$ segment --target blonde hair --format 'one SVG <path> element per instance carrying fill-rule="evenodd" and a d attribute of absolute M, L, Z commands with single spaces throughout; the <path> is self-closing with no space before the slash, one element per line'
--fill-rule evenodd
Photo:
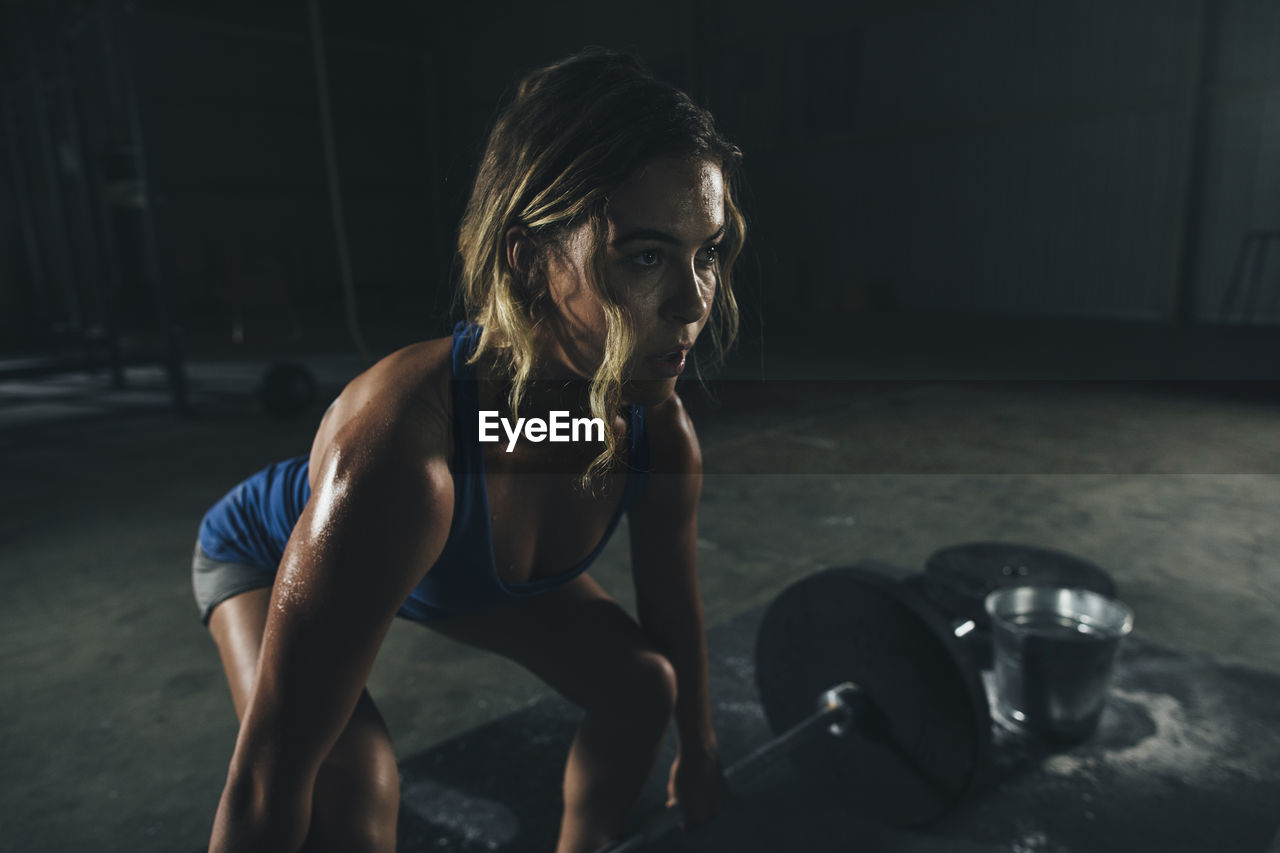
<path fill-rule="evenodd" d="M 604 354 L 589 383 L 590 413 L 608 424 L 620 409 L 624 371 L 635 345 L 630 320 L 604 274 L 604 249 L 607 237 L 606 208 L 610 193 L 647 163 L 661 157 L 705 159 L 719 164 L 724 176 L 726 229 L 719 251 L 718 283 L 707 327 L 717 363 L 737 337 L 738 311 L 731 285 L 731 270 L 745 240 L 745 221 L 734 200 L 732 179 L 741 161 L 741 151 L 717 133 L 712 116 L 678 89 L 655 79 L 637 59 L 614 51 L 590 50 L 532 72 L 521 81 L 490 133 L 460 228 L 458 246 L 461 262 L 460 295 L 468 318 L 484 327 L 471 361 L 492 353 L 497 371 L 509 380 L 508 403 L 517 412 L 531 376 L 535 354 L 534 331 L 550 304 L 543 269 L 547 254 L 568 231 L 588 223 L 590 236 L 588 280 L 603 306 L 606 323 Z M 536 248 L 536 258 L 525 275 L 509 266 L 505 235 L 514 225 L 526 228 Z M 593 461 L 582 479 L 585 486 L 619 460 L 613 429 L 605 429 L 605 451 Z"/>

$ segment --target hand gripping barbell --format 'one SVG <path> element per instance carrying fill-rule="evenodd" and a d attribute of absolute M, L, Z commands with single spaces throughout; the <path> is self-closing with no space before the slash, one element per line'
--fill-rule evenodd
<path fill-rule="evenodd" d="M 856 685 L 846 682 L 827 690 L 819 697 L 817 710 L 805 719 L 730 766 L 725 772 L 726 780 L 731 786 L 740 776 L 779 755 L 787 753 L 800 740 L 813 737 L 823 731 L 831 737 L 844 737 L 853 726 L 872 730 L 877 726 L 876 721 L 861 719 L 865 716 L 875 715 L 876 711 Z M 644 822 L 636 832 L 619 842 L 606 846 L 601 853 L 620 853 L 637 850 L 674 830 L 685 819 L 683 810 L 678 803 L 661 810 Z"/>

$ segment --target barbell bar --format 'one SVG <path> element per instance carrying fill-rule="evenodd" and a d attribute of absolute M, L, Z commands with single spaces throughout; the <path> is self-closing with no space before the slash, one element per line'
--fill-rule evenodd
<path fill-rule="evenodd" d="M 731 787 L 740 778 L 792 749 L 797 742 L 824 733 L 833 738 L 847 736 L 851 729 L 876 731 L 879 725 L 875 718 L 879 712 L 854 683 L 846 682 L 826 690 L 819 696 L 814 713 L 737 761 L 725 770 L 725 778 Z M 622 840 L 601 848 L 600 853 L 624 853 L 637 850 L 660 839 L 677 828 L 684 820 L 684 810 L 676 803 L 660 810 L 645 820 L 635 832 Z"/>

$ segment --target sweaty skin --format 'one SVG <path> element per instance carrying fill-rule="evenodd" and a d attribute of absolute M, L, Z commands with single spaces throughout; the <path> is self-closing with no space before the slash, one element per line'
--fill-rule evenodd
<path fill-rule="evenodd" d="M 725 790 L 710 717 L 704 623 L 696 576 L 696 510 L 701 487 L 701 453 L 691 423 L 675 390 L 672 350 L 688 351 L 706 323 L 717 282 L 716 248 L 724 230 L 724 183 L 716 163 L 656 159 L 617 189 L 608 205 L 607 275 L 633 322 L 636 344 L 623 399 L 645 407 L 652 468 L 643 497 L 628 509 L 638 626 L 587 574 L 548 594 L 430 625 L 445 634 L 516 660 L 587 711 L 567 763 L 559 852 L 594 850 L 622 826 L 657 754 L 667 719 L 674 712 L 680 747 L 668 788 L 696 823 L 717 811 Z M 296 850 L 330 814 L 316 804 L 324 793 L 341 790 L 343 756 L 375 757 L 388 790 L 379 793 L 391 826 L 369 849 L 393 849 L 397 785 L 389 737 L 364 687 L 378 649 L 401 603 L 434 563 L 448 538 L 453 508 L 450 339 L 413 344 L 384 359 L 350 383 L 320 424 L 310 454 L 312 496 L 289 540 L 273 590 L 234 597 L 215 608 L 209 624 L 222 655 L 242 723 L 211 838 L 210 851 Z M 614 471 L 593 491 L 581 490 L 577 480 L 603 445 L 520 441 L 509 454 L 500 443 L 483 445 L 496 570 L 505 583 L 521 583 L 559 574 L 583 559 L 601 540 L 622 499 L 625 471 Z M 539 332 L 540 360 L 521 414 L 546 418 L 553 409 L 588 418 L 584 382 L 603 353 L 604 313 L 586 278 L 589 242 L 585 226 L 568 236 L 545 268 L 554 310 Z M 505 411 L 505 386 L 485 361 L 477 365 L 481 408 Z M 537 249 L 527 232 L 515 227 L 507 233 L 508 260 L 519 271 Z M 619 413 L 608 426 L 622 437 L 627 425 Z"/>

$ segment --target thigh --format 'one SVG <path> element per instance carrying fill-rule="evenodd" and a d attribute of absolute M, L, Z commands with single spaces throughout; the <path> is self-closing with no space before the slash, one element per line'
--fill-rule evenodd
<path fill-rule="evenodd" d="M 215 606 L 209 615 L 208 628 L 218 650 L 231 693 L 237 718 L 242 719 L 253 686 L 272 588 L 268 586 L 241 593 L 225 600 Z"/>
<path fill-rule="evenodd" d="M 380 799 L 391 797 L 398 801 L 398 771 L 388 730 L 380 713 L 366 689 L 361 695 L 346 727 L 323 764 L 318 785 L 337 776 L 362 778 L 366 791 Z M 209 620 L 209 629 L 219 651 L 238 719 L 242 718 L 252 692 L 271 594 L 271 588 L 251 590 L 228 599 L 214 607 Z"/>
<path fill-rule="evenodd" d="M 658 699 L 661 708 L 674 702 L 675 676 L 671 666 L 636 621 L 591 578 L 584 574 L 556 590 L 472 614 L 426 623 L 428 627 L 458 641 L 499 654 L 524 666 L 569 700 L 589 710 L 597 708 L 635 710 L 637 697 Z"/>

